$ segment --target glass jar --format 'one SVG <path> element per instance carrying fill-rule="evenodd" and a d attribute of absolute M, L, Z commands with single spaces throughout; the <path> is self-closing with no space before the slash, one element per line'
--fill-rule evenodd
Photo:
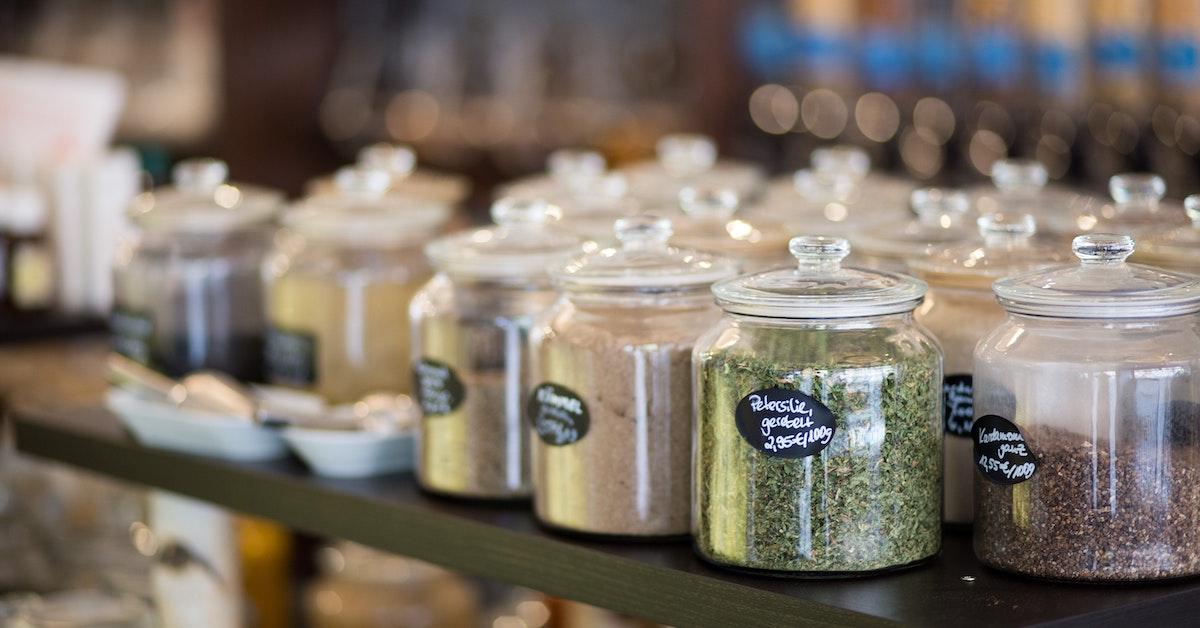
<path fill-rule="evenodd" d="M 930 330 L 939 341 L 944 353 L 943 408 L 945 430 L 943 519 L 950 524 L 970 524 L 973 516 L 972 488 L 974 481 L 971 434 L 973 414 L 972 375 L 974 350 L 979 340 L 998 325 L 1006 316 L 991 291 L 992 282 L 1006 276 L 1066 262 L 1066 257 L 1055 248 L 1035 243 L 1036 226 L 1032 215 L 995 213 L 977 219 L 983 242 L 956 246 L 934 255 L 911 263 L 913 274 L 927 282 L 930 288 L 923 303 L 915 312 L 917 321 Z"/>
<path fill-rule="evenodd" d="M 897 272 L 905 271 L 909 262 L 975 239 L 979 236 L 967 216 L 970 209 L 970 198 L 962 191 L 940 188 L 924 188 L 913 192 L 910 204 L 917 217 L 881 224 L 865 230 L 854 238 L 856 248 L 855 259 L 866 267 Z"/>
<path fill-rule="evenodd" d="M 721 316 L 708 291 L 712 282 L 735 275 L 734 262 L 669 245 L 671 222 L 647 216 L 618 220 L 614 229 L 621 246 L 587 253 L 551 271 L 562 296 L 530 334 L 533 386 L 527 409 L 533 429 L 534 510 L 540 521 L 554 528 L 597 535 L 633 537 L 686 535 L 690 520 L 690 438 L 692 418 L 691 352 L 697 336 Z"/>
<path fill-rule="evenodd" d="M 431 243 L 425 251 L 438 272 L 413 299 L 410 312 L 413 338 L 412 357 L 422 412 L 416 476 L 424 489 L 442 494 L 483 499 L 518 499 L 530 496 L 529 436 L 523 410 L 530 382 L 527 341 L 534 318 L 546 310 L 557 297 L 546 271 L 553 262 L 581 251 L 581 240 L 554 224 L 559 209 L 542 201 L 502 199 L 491 207 L 495 226 L 451 235 Z"/>
<path fill-rule="evenodd" d="M 418 167 L 417 155 L 411 146 L 400 144 L 376 143 L 362 148 L 358 153 L 355 167 L 384 172 L 389 176 L 388 193 L 411 201 L 426 202 L 453 207 L 463 202 L 470 192 L 470 185 L 465 177 Z M 309 196 L 340 193 L 335 172 L 334 176 L 324 176 L 311 181 L 306 190 Z"/>
<path fill-rule="evenodd" d="M 815 149 L 811 154 L 810 168 L 795 171 L 792 175 L 775 179 L 767 186 L 761 209 L 799 231 L 824 233 L 843 237 L 871 225 L 904 219 L 908 211 L 909 198 L 915 187 L 911 181 L 870 171 L 870 156 L 863 148 L 843 144 Z"/>
<path fill-rule="evenodd" d="M 980 342 L 975 352 L 973 441 L 976 466 L 974 546 L 979 559 L 993 567 L 1022 574 L 1063 580 L 1124 581 L 1200 575 L 1200 483 L 1200 337 L 1196 314 L 1200 307 L 1200 278 L 1127 263 L 1135 244 L 1129 236 L 1097 234 L 1077 236 L 1072 245 L 1080 264 L 1018 275 L 997 281 L 993 288 L 1008 316 Z"/>
<path fill-rule="evenodd" d="M 1184 207 L 1191 224 L 1151 233 L 1140 239 L 1137 249 L 1131 259 L 1138 262 L 1170 270 L 1193 273 L 1200 273 L 1200 195 L 1191 195 L 1184 200 Z"/>
<path fill-rule="evenodd" d="M 420 248 L 450 216 L 449 208 L 443 204 L 409 201 L 387 193 L 389 178 L 380 171 L 349 167 L 337 174 L 338 192 L 310 197 L 290 209 L 282 219 L 285 227 L 264 270 L 268 293 L 266 310 L 270 326 L 266 344 L 266 361 L 269 383 L 315 393 L 331 404 L 352 403 L 371 393 L 408 393 L 411 387 L 409 330 L 406 317 L 410 300 L 430 274 Z"/>
<path fill-rule="evenodd" d="M 657 160 L 635 163 L 619 170 L 628 180 L 630 193 L 642 207 L 650 211 L 669 210 L 677 205 L 680 192 L 685 188 L 699 186 L 734 190 L 745 201 L 754 201 L 761 195 L 764 179 L 761 168 L 748 162 L 718 159 L 717 145 L 713 139 L 704 135 L 676 134 L 662 137 L 656 144 Z"/>
<path fill-rule="evenodd" d="M 1093 233 L 1120 233 L 1138 236 L 1188 224 L 1189 220 L 1182 207 L 1176 202 L 1163 201 L 1166 191 L 1166 183 L 1160 176 L 1146 173 L 1123 173 L 1111 177 L 1108 185 L 1112 203 L 1096 203 L 1077 216 L 1074 233 L 1088 232 Z"/>
<path fill-rule="evenodd" d="M 227 182 L 227 166 L 222 162 L 208 158 L 181 161 L 173 171 L 173 185 L 138 195 L 129 213 L 133 229 L 119 246 L 114 265 L 114 308 L 111 320 L 115 351 L 175 378 L 202 369 L 218 370 L 245 381 L 261 381 L 264 326 L 260 266 L 269 244 L 271 225 L 283 198 L 278 192 Z"/>
<path fill-rule="evenodd" d="M 547 159 L 545 172 L 522 178 L 501 186 L 497 190 L 497 198 L 513 197 L 524 199 L 537 199 L 546 200 L 557 205 L 561 198 L 573 196 L 582 189 L 590 187 L 594 181 L 608 174 L 606 158 L 601 154 L 593 150 L 559 149 L 551 153 Z"/>
<path fill-rule="evenodd" d="M 748 273 L 785 264 L 790 258 L 787 247 L 788 230 L 779 222 L 765 215 L 749 216 L 739 211 L 741 203 L 736 190 L 690 187 L 681 191 L 679 201 L 680 212 L 674 212 L 670 217 L 674 231 L 672 242 L 681 247 L 711 252 L 735 261 Z"/>
<path fill-rule="evenodd" d="M 715 284 L 713 292 L 726 315 L 698 341 L 693 358 L 695 376 L 694 533 L 699 555 L 712 562 L 737 568 L 804 575 L 858 574 L 912 565 L 935 555 L 940 548 L 942 479 L 941 353 L 933 337 L 913 319 L 926 290 L 925 283 L 904 275 L 841 266 L 851 247 L 844 239 L 800 236 L 790 242 L 798 266 L 750 275 Z"/>
<path fill-rule="evenodd" d="M 1079 217 L 1092 209 L 1100 199 L 1061 187 L 1048 185 L 1049 174 L 1044 165 L 1035 160 L 1011 159 L 1002 159 L 995 162 L 991 169 L 991 185 L 977 187 L 971 190 L 974 205 L 980 215 L 984 216 L 998 212 L 1031 215 L 1037 225 L 1037 239 L 1063 245 L 1082 230 L 1078 223 Z"/>

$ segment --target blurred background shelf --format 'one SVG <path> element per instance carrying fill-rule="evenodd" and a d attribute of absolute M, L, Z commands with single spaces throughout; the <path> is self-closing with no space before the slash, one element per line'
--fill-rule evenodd
<path fill-rule="evenodd" d="M 925 625 L 1117 625 L 1135 617 L 1144 622 L 1180 624 L 1200 613 L 1200 583 L 1193 581 L 1147 586 L 1087 587 L 1022 580 L 987 570 L 972 557 L 969 535 L 947 533 L 942 554 L 928 565 L 900 573 L 856 580 L 802 581 L 738 574 L 709 567 L 694 556 L 687 542 L 641 543 L 604 543 L 567 538 L 542 531 L 524 506 L 482 506 L 435 498 L 419 492 L 410 474 L 355 481 L 317 479 L 293 459 L 253 464 L 235 463 L 146 448 L 135 443 L 112 415 L 101 407 L 103 340 L 94 339 L 37 344 L 0 350 L 0 365 L 22 364 L 33 368 L 0 367 L 0 379 L 18 450 L 147 487 L 169 490 L 249 514 L 269 518 L 301 531 L 343 538 L 471 574 L 521 586 L 678 626 L 773 626 L 805 623 L 870 625 L 895 623 Z M 57 373 L 56 377 L 39 382 L 14 376 L 14 370 Z"/>

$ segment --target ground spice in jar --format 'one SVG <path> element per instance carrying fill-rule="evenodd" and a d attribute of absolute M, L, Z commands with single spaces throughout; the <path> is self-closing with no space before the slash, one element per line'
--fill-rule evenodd
<path fill-rule="evenodd" d="M 1125 581 L 1185 576 L 1200 573 L 1200 455 L 1193 435 L 1176 430 L 1168 436 L 1170 444 L 1138 446 L 1128 439 L 1114 448 L 1107 441 L 1094 442 L 1084 435 L 1051 427 L 1039 426 L 1020 428 L 1037 461 L 1037 471 L 1030 480 L 1009 486 L 994 483 L 976 474 L 975 552 L 982 561 L 996 568 L 1052 579 Z M 1195 415 L 1189 425 L 1194 432 Z"/>
<path fill-rule="evenodd" d="M 696 543 L 703 554 L 716 562 L 745 568 L 795 572 L 859 572 L 902 566 L 928 558 L 939 550 L 941 534 L 941 435 L 940 354 L 931 343 L 915 343 L 902 349 L 888 339 L 894 329 L 841 332 L 780 326 L 761 333 L 736 351 L 718 348 L 696 355 L 698 386 L 698 446 L 694 463 L 698 490 Z M 793 459 L 767 456 L 745 443 L 733 419 L 740 400 L 750 392 L 775 387 L 803 392 L 827 407 L 837 419 L 837 429 L 829 445 L 817 455 Z M 796 368 L 798 356 L 803 356 L 804 366 Z"/>
<path fill-rule="evenodd" d="M 691 353 L 698 331 L 710 326 L 720 315 L 707 296 L 698 301 L 675 307 L 567 307 L 551 320 L 538 345 L 538 378 L 568 388 L 585 401 L 589 418 L 587 432 L 578 441 L 564 446 L 547 445 L 535 436 L 534 474 L 537 517 L 553 526 L 598 534 L 629 536 L 684 535 L 690 530 L 690 469 L 692 421 Z"/>

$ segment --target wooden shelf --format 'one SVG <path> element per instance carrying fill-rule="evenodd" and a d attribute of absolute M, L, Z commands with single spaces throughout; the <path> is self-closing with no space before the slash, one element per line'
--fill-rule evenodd
<path fill-rule="evenodd" d="M 403 474 L 367 480 L 330 480 L 313 476 L 296 460 L 243 464 L 146 448 L 134 443 L 112 415 L 98 405 L 96 394 L 103 387 L 78 384 L 71 389 L 88 391 L 67 404 L 45 398 L 25 403 L 19 395 L 9 407 L 18 448 L 22 451 L 145 486 L 177 492 L 317 534 L 343 538 L 435 563 L 453 570 L 506 582 L 678 626 L 776 626 L 803 624 L 1022 625 L 1048 623 L 1091 626 L 1136 621 L 1178 625 L 1193 621 L 1200 609 L 1200 580 L 1123 587 L 1070 585 L 1031 581 L 986 570 L 972 557 L 969 535 L 947 533 L 942 554 L 927 565 L 900 573 L 853 580 L 796 580 L 747 575 L 712 568 L 695 557 L 688 543 L 605 543 L 562 537 L 540 529 L 525 506 L 485 506 L 431 497 L 417 490 L 411 475 Z M 49 380 L 61 373 L 92 372 L 76 365 L 43 374 Z M 71 359 L 72 351 L 61 351 L 39 365 Z M 83 350 L 84 359 L 98 360 L 94 347 Z"/>

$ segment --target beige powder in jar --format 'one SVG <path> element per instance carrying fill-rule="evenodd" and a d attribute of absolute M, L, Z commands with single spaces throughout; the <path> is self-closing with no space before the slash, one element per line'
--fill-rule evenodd
<path fill-rule="evenodd" d="M 618 536 L 667 536 L 688 534 L 690 524 L 692 401 L 691 351 L 698 336 L 720 317 L 708 294 L 639 306 L 587 303 L 564 297 L 532 335 L 534 382 L 550 382 L 577 395 L 587 407 L 587 429 L 577 441 L 561 445 L 550 444 L 536 433 L 532 436 L 535 510 L 540 520 L 553 527 L 594 534 Z"/>

